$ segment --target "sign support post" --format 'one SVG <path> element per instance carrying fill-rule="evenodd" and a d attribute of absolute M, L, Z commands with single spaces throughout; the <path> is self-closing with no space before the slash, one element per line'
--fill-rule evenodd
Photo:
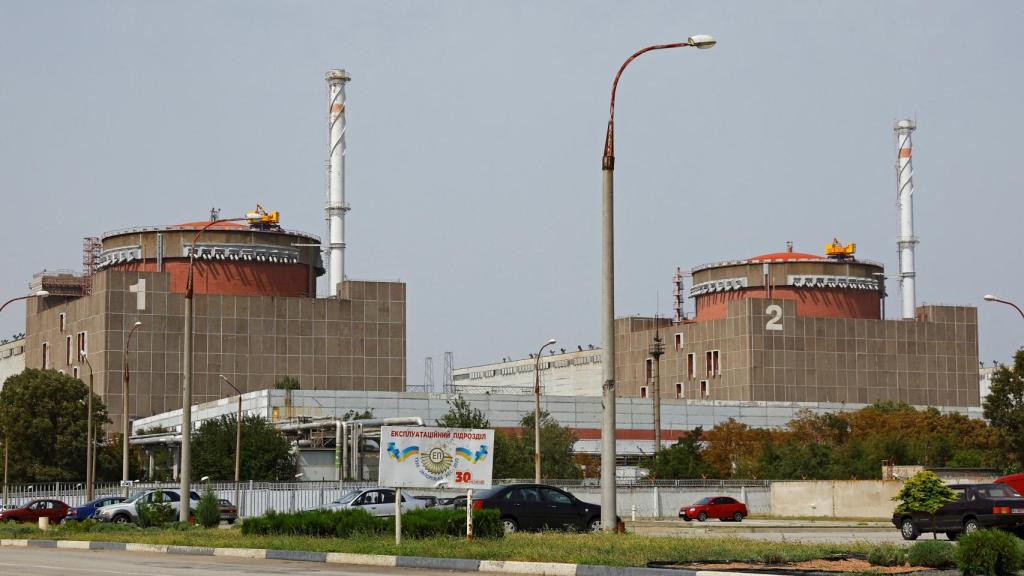
<path fill-rule="evenodd" d="M 402 529 L 401 525 L 402 509 L 402 500 L 401 487 L 395 489 L 395 543 L 398 547 L 401 543 L 401 533 Z"/>
<path fill-rule="evenodd" d="M 472 488 L 467 490 L 466 509 L 466 524 L 467 542 L 472 542 L 473 538 L 473 499 L 472 501 L 473 492 Z"/>

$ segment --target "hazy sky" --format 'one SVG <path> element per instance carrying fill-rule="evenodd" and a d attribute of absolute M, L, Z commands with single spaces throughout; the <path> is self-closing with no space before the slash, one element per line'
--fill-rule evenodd
<path fill-rule="evenodd" d="M 670 314 L 673 269 L 782 250 L 789 239 L 799 251 L 819 253 L 833 237 L 858 244 L 858 257 L 883 262 L 889 274 L 896 273 L 895 149 L 892 122 L 915 116 L 915 197 L 919 302 L 980 305 L 980 358 L 1006 361 L 1024 339 L 1024 323 L 1011 308 L 981 300 L 989 292 L 1024 302 L 1020 261 L 1022 90 L 1020 34 L 1024 3 L 1017 2 L 459 2 L 58 2 L 1 0 L 0 9 L 0 183 L 4 211 L 2 297 L 24 294 L 32 274 L 45 268 L 80 268 L 81 237 L 123 227 L 204 219 L 212 205 L 237 215 L 258 203 L 281 212 L 284 226 L 324 236 L 325 70 L 344 67 L 354 77 L 348 88 L 347 274 L 356 279 L 400 279 L 408 283 L 408 383 L 421 383 L 424 357 L 433 355 L 439 382 L 443 352 L 453 350 L 457 367 L 527 354 L 552 336 L 568 349 L 600 341 L 600 161 L 611 81 L 622 60 L 641 47 L 707 32 L 720 40 L 714 50 L 672 50 L 645 55 L 631 66 L 620 84 L 617 107 L 617 315 L 644 314 Z M 24 307 L 12 306 L 0 316 L 0 335 L 24 330 Z M 898 286 L 889 284 L 888 313 L 899 314 Z"/>

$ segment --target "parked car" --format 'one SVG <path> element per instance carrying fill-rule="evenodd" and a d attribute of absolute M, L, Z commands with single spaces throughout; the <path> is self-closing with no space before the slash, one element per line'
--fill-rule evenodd
<path fill-rule="evenodd" d="M 423 501 L 426 508 L 430 508 L 438 506 L 439 498 L 431 495 L 419 495 L 417 496 L 412 496 L 414 499 Z"/>
<path fill-rule="evenodd" d="M 78 520 L 83 520 L 91 518 L 97 509 L 110 505 L 119 503 L 128 499 L 122 496 L 102 496 L 91 501 L 81 506 L 70 508 L 65 516 L 60 522 L 64 522 Z"/>
<path fill-rule="evenodd" d="M 356 509 L 362 509 L 376 516 L 393 516 L 395 512 L 395 490 L 388 488 L 373 488 L 369 489 L 358 489 L 349 491 L 323 508 L 329 510 Z M 426 502 L 402 493 L 402 513 L 417 509 L 426 508 Z"/>
<path fill-rule="evenodd" d="M 936 512 L 933 526 L 932 519 L 928 514 L 920 512 L 895 512 L 891 520 L 900 531 L 904 540 L 914 540 L 921 534 L 927 532 L 943 532 L 951 540 L 955 540 L 961 533 L 970 533 L 983 528 L 998 528 L 1010 530 L 1018 530 L 1024 527 L 1024 498 L 1007 484 L 972 484 L 949 486 L 957 493 L 957 499 L 946 504 Z"/>
<path fill-rule="evenodd" d="M 20 507 L 14 507 L 0 512 L 0 521 L 13 523 L 20 522 L 36 523 L 42 517 L 48 517 L 50 522 L 55 524 L 65 517 L 69 508 L 67 504 L 60 500 L 46 499 L 35 499 Z"/>
<path fill-rule="evenodd" d="M 452 497 L 439 499 L 438 506 L 450 509 L 465 509 L 467 497 L 464 494 Z"/>
<path fill-rule="evenodd" d="M 745 504 L 729 496 L 704 497 L 693 504 L 681 507 L 678 514 L 681 519 L 688 522 L 694 519 L 703 522 L 710 518 L 716 518 L 723 521 L 730 521 L 740 522 L 750 514 Z"/>
<path fill-rule="evenodd" d="M 498 509 L 507 534 L 521 530 L 562 529 L 585 531 L 596 531 L 601 529 L 601 509 L 599 505 L 583 502 L 571 494 L 556 487 L 537 484 L 515 484 L 492 487 L 473 496 L 473 509 Z M 617 519 L 617 526 L 621 526 L 621 520 Z"/>
<path fill-rule="evenodd" d="M 154 489 L 141 492 L 120 503 L 106 506 L 98 509 L 93 518 L 103 522 L 126 523 L 134 523 L 138 521 L 138 504 L 142 502 L 152 504 L 160 501 L 168 504 L 177 513 L 180 509 L 180 491 L 169 489 Z M 200 497 L 197 492 L 191 490 L 189 507 L 193 509 L 197 506 Z"/>
<path fill-rule="evenodd" d="M 220 514 L 220 520 L 225 521 L 229 524 L 234 524 L 238 517 L 238 508 L 227 499 L 218 499 L 218 507 Z"/>

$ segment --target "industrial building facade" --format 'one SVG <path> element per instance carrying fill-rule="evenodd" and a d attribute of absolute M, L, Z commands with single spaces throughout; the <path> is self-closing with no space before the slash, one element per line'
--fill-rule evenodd
<path fill-rule="evenodd" d="M 235 394 L 218 376 L 223 375 L 244 392 L 273 388 L 280 377 L 295 376 L 303 389 L 399 391 L 405 387 L 405 284 L 398 282 L 344 281 L 334 298 L 313 298 L 310 280 L 323 273 L 317 248 L 307 247 L 304 255 L 290 244 L 309 243 L 313 237 L 274 230 L 253 230 L 245 226 L 224 227 L 209 238 L 204 234 L 196 246 L 195 264 L 193 402 L 207 402 Z M 206 222 L 117 233 L 102 238 L 96 260 L 100 267 L 86 278 L 44 273 L 36 276 L 34 284 L 52 295 L 27 302 L 26 367 L 57 369 L 88 382 L 91 365 L 97 392 L 108 406 L 114 430 L 120 430 L 125 342 L 136 322 L 142 322 L 132 336 L 129 353 L 129 419 L 135 419 L 181 408 L 184 325 L 184 290 L 190 240 Z"/>

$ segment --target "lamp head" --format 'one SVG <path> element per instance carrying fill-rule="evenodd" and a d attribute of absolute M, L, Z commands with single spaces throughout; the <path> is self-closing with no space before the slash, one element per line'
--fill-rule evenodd
<path fill-rule="evenodd" d="M 556 339 L 552 338 L 547 341 L 547 345 L 553 345 L 556 343 Z"/>
<path fill-rule="evenodd" d="M 985 295 L 984 295 L 983 299 L 986 301 L 995 301 L 996 299 L 997 298 L 993 295 L 989 294 Z"/>
<path fill-rule="evenodd" d="M 687 38 L 687 45 L 701 49 L 708 49 L 714 46 L 717 42 L 711 35 L 695 35 Z"/>
<path fill-rule="evenodd" d="M 136 328 L 142 326 L 142 322 L 141 321 L 137 321 L 134 323 L 134 327 Z"/>
<path fill-rule="evenodd" d="M 34 296 L 42 298 L 46 298 L 50 295 L 49 291 L 45 290 L 40 290 L 36 292 L 35 291 Z"/>
<path fill-rule="evenodd" d="M 209 476 L 203 476 L 200 480 L 201 482 L 205 482 L 209 480 Z"/>

